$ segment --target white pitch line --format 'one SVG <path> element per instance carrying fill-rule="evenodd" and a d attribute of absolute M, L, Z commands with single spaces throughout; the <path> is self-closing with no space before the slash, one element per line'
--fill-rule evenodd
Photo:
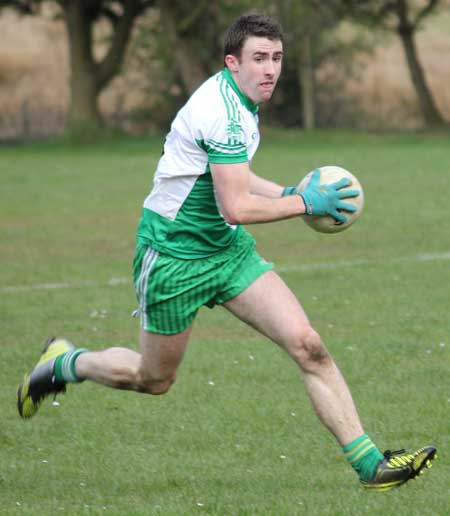
<path fill-rule="evenodd" d="M 94 286 L 97 284 L 89 281 L 85 281 L 77 284 L 61 283 L 48 283 L 29 285 L 17 286 L 13 286 L 1 287 L 0 292 L 5 293 L 21 292 L 25 292 L 33 290 L 55 290 L 73 288 L 78 288 Z"/>
<path fill-rule="evenodd" d="M 276 266 L 275 270 L 279 272 L 304 272 L 316 270 L 324 270 L 337 269 L 345 267 L 351 267 L 361 265 L 366 265 L 371 264 L 376 262 L 365 259 L 357 259 L 359 260 L 348 261 L 332 262 L 328 263 L 304 264 L 297 264 L 282 266 Z"/>
<path fill-rule="evenodd" d="M 34 290 L 54 290 L 75 288 L 94 287 L 103 287 L 107 286 L 114 287 L 119 285 L 128 284 L 130 281 L 126 278 L 117 278 L 111 278 L 107 283 L 103 284 L 96 283 L 92 281 L 85 281 L 74 284 L 66 283 L 48 283 L 17 286 L 0 287 L 0 293 L 11 293 L 26 292 Z"/>
<path fill-rule="evenodd" d="M 357 266 L 388 264 L 393 264 L 403 262 L 413 262 L 417 263 L 435 261 L 450 261 L 450 252 L 444 252 L 442 253 L 426 253 L 413 256 L 397 258 L 373 260 L 365 259 L 359 259 L 348 261 L 344 261 L 325 263 L 296 264 L 276 267 L 275 271 L 282 272 L 305 272 L 317 270 L 332 270 Z M 0 287 L 0 293 L 14 293 L 27 292 L 35 290 L 54 290 L 89 287 L 113 287 L 121 285 L 127 285 L 131 283 L 131 279 L 120 277 L 113 277 L 107 282 L 102 284 L 91 281 L 85 281 L 73 284 L 67 283 L 47 283 L 16 286 L 10 286 Z"/>
<path fill-rule="evenodd" d="M 392 264 L 404 262 L 415 263 L 434 261 L 446 261 L 450 260 L 450 252 L 445 252 L 441 253 L 426 253 L 413 256 L 387 259 L 370 260 L 368 259 L 358 259 L 350 261 L 345 261 L 325 263 L 309 264 L 297 264 L 286 266 L 277 267 L 276 270 L 280 272 L 300 271 L 321 270 L 332 270 L 347 267 L 366 265 Z"/>
<path fill-rule="evenodd" d="M 447 253 L 423 254 L 419 255 L 416 257 L 416 261 L 426 261 L 445 260 L 449 260 L 450 258 L 450 252 L 445 252 Z"/>

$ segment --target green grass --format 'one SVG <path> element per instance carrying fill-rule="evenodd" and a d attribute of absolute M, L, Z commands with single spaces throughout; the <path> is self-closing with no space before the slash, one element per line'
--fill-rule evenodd
<path fill-rule="evenodd" d="M 349 230 L 339 235 L 319 235 L 298 220 L 251 227 L 263 256 L 276 262 L 280 272 L 298 296 L 348 380 L 367 431 L 382 449 L 414 448 L 435 441 L 441 457 L 423 478 L 401 489 L 381 495 L 364 493 L 331 436 L 320 426 L 311 409 L 294 366 L 282 352 L 219 308 L 201 311 L 177 383 L 168 395 L 156 398 L 106 389 L 90 383 L 71 388 L 58 407 L 46 402 L 33 420 L 24 423 L 16 414 L 15 391 L 23 373 L 35 362 L 46 336 L 63 334 L 78 344 L 95 350 L 112 345 L 136 346 L 137 322 L 128 317 L 136 305 L 130 277 L 136 223 L 160 152 L 161 139 L 103 142 L 99 145 L 79 146 L 57 143 L 0 148 L 0 351 L 1 365 L 0 486 L 2 515 L 98 514 L 119 515 L 256 515 L 266 516 L 317 515 L 443 515 L 448 513 L 450 476 L 450 393 L 449 252 L 448 198 L 450 193 L 450 148 L 447 135 L 367 135 L 333 132 L 304 133 L 266 130 L 253 169 L 284 184 L 295 184 L 307 171 L 321 164 L 339 164 L 354 172 L 365 187 L 366 205 L 363 217 Z"/>

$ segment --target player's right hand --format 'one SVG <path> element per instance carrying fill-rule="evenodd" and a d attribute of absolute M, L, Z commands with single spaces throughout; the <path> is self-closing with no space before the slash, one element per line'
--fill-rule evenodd
<path fill-rule="evenodd" d="M 343 199 L 356 197 L 360 194 L 359 190 L 350 190 L 340 191 L 351 184 L 349 178 L 343 178 L 337 182 L 329 184 L 320 184 L 320 170 L 316 169 L 312 174 L 311 178 L 303 192 L 298 194 L 303 198 L 307 215 L 323 216 L 327 215 L 331 216 L 339 222 L 344 223 L 347 219 L 340 211 L 354 212 L 358 209 L 355 206 L 341 201 Z"/>

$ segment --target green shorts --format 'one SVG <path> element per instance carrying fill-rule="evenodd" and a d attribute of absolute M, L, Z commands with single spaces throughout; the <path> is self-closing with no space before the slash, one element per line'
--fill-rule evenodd
<path fill-rule="evenodd" d="M 212 309 L 216 304 L 222 304 L 240 293 L 265 272 L 273 268 L 273 264 L 266 261 L 255 251 L 255 241 L 251 235 L 241 228 L 240 233 L 230 247 L 215 255 L 201 259 L 188 260 L 176 258 L 156 251 L 151 246 L 137 243 L 133 264 L 133 276 L 139 307 L 142 329 L 161 334 L 174 334 L 185 330 L 193 321 L 200 307 L 205 305 Z"/>

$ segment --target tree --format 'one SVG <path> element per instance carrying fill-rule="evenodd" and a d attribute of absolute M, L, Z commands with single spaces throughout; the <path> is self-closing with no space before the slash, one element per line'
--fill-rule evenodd
<path fill-rule="evenodd" d="M 313 48 L 319 31 L 316 23 L 315 10 L 310 9 L 308 5 L 303 2 L 288 0 L 276 0 L 275 5 L 283 25 L 292 55 L 296 56 L 295 60 L 292 65 L 296 72 L 296 82 L 299 88 L 298 95 L 300 102 L 299 108 L 302 115 L 302 124 L 304 129 L 313 129 L 316 125 L 315 92 L 315 84 L 313 54 Z M 287 63 L 288 68 L 291 63 Z"/>
<path fill-rule="evenodd" d="M 69 50 L 71 75 L 70 80 L 70 92 L 69 125 L 74 128 L 90 125 L 98 126 L 101 120 L 98 109 L 97 100 L 100 93 L 120 71 L 133 25 L 137 17 L 146 9 L 154 4 L 154 0 L 52 0 L 60 9 L 66 25 Z M 108 50 L 101 59 L 94 58 L 94 26 L 105 19 L 111 27 Z M 39 13 L 40 8 L 45 2 L 41 0 L 0 0 L 0 7 L 11 7 L 23 14 L 32 15 Z"/>
<path fill-rule="evenodd" d="M 318 100 L 321 96 L 331 98 L 327 90 L 338 90 L 339 77 L 334 73 L 333 82 L 320 80 L 317 76 L 317 71 L 331 61 L 335 69 L 344 66 L 350 74 L 353 53 L 361 49 L 361 42 L 357 42 L 354 38 L 346 42 L 340 38 L 338 30 L 344 14 L 336 10 L 318 9 L 313 0 L 271 0 L 266 2 L 267 7 L 279 18 L 285 31 L 286 49 L 284 60 L 284 69 L 277 95 L 283 97 L 280 115 L 284 122 L 290 124 L 301 124 L 304 129 L 312 129 L 323 123 L 324 107 Z"/>
<path fill-rule="evenodd" d="M 159 0 L 158 4 L 161 14 L 161 19 L 166 31 L 166 37 L 172 51 L 171 53 L 178 69 L 181 80 L 186 96 L 188 96 L 208 77 L 209 73 L 205 61 L 201 59 L 201 53 L 197 52 L 198 37 L 199 33 L 203 35 L 203 28 L 208 24 L 208 20 L 204 18 L 208 8 L 209 0 L 199 0 L 194 5 L 177 0 Z"/>
<path fill-rule="evenodd" d="M 350 17 L 371 27 L 379 27 L 396 32 L 401 39 L 410 75 L 421 109 L 425 123 L 429 127 L 437 127 L 447 125 L 436 105 L 431 91 L 427 83 L 424 70 L 419 59 L 415 36 L 417 31 L 422 27 L 424 20 L 441 5 L 443 0 L 332 0 L 326 3 L 327 9 L 338 10 L 341 14 L 345 12 Z M 320 1 L 316 0 L 316 4 L 319 8 L 323 8 Z"/>
<path fill-rule="evenodd" d="M 187 98 L 211 74 L 223 65 L 221 54 L 222 46 L 221 37 L 225 29 L 236 17 L 249 9 L 255 3 L 248 0 L 198 0 L 190 2 L 183 0 L 158 0 L 157 5 L 160 10 L 162 23 L 165 29 L 166 42 L 171 47 L 171 56 L 178 70 L 184 92 Z"/>

